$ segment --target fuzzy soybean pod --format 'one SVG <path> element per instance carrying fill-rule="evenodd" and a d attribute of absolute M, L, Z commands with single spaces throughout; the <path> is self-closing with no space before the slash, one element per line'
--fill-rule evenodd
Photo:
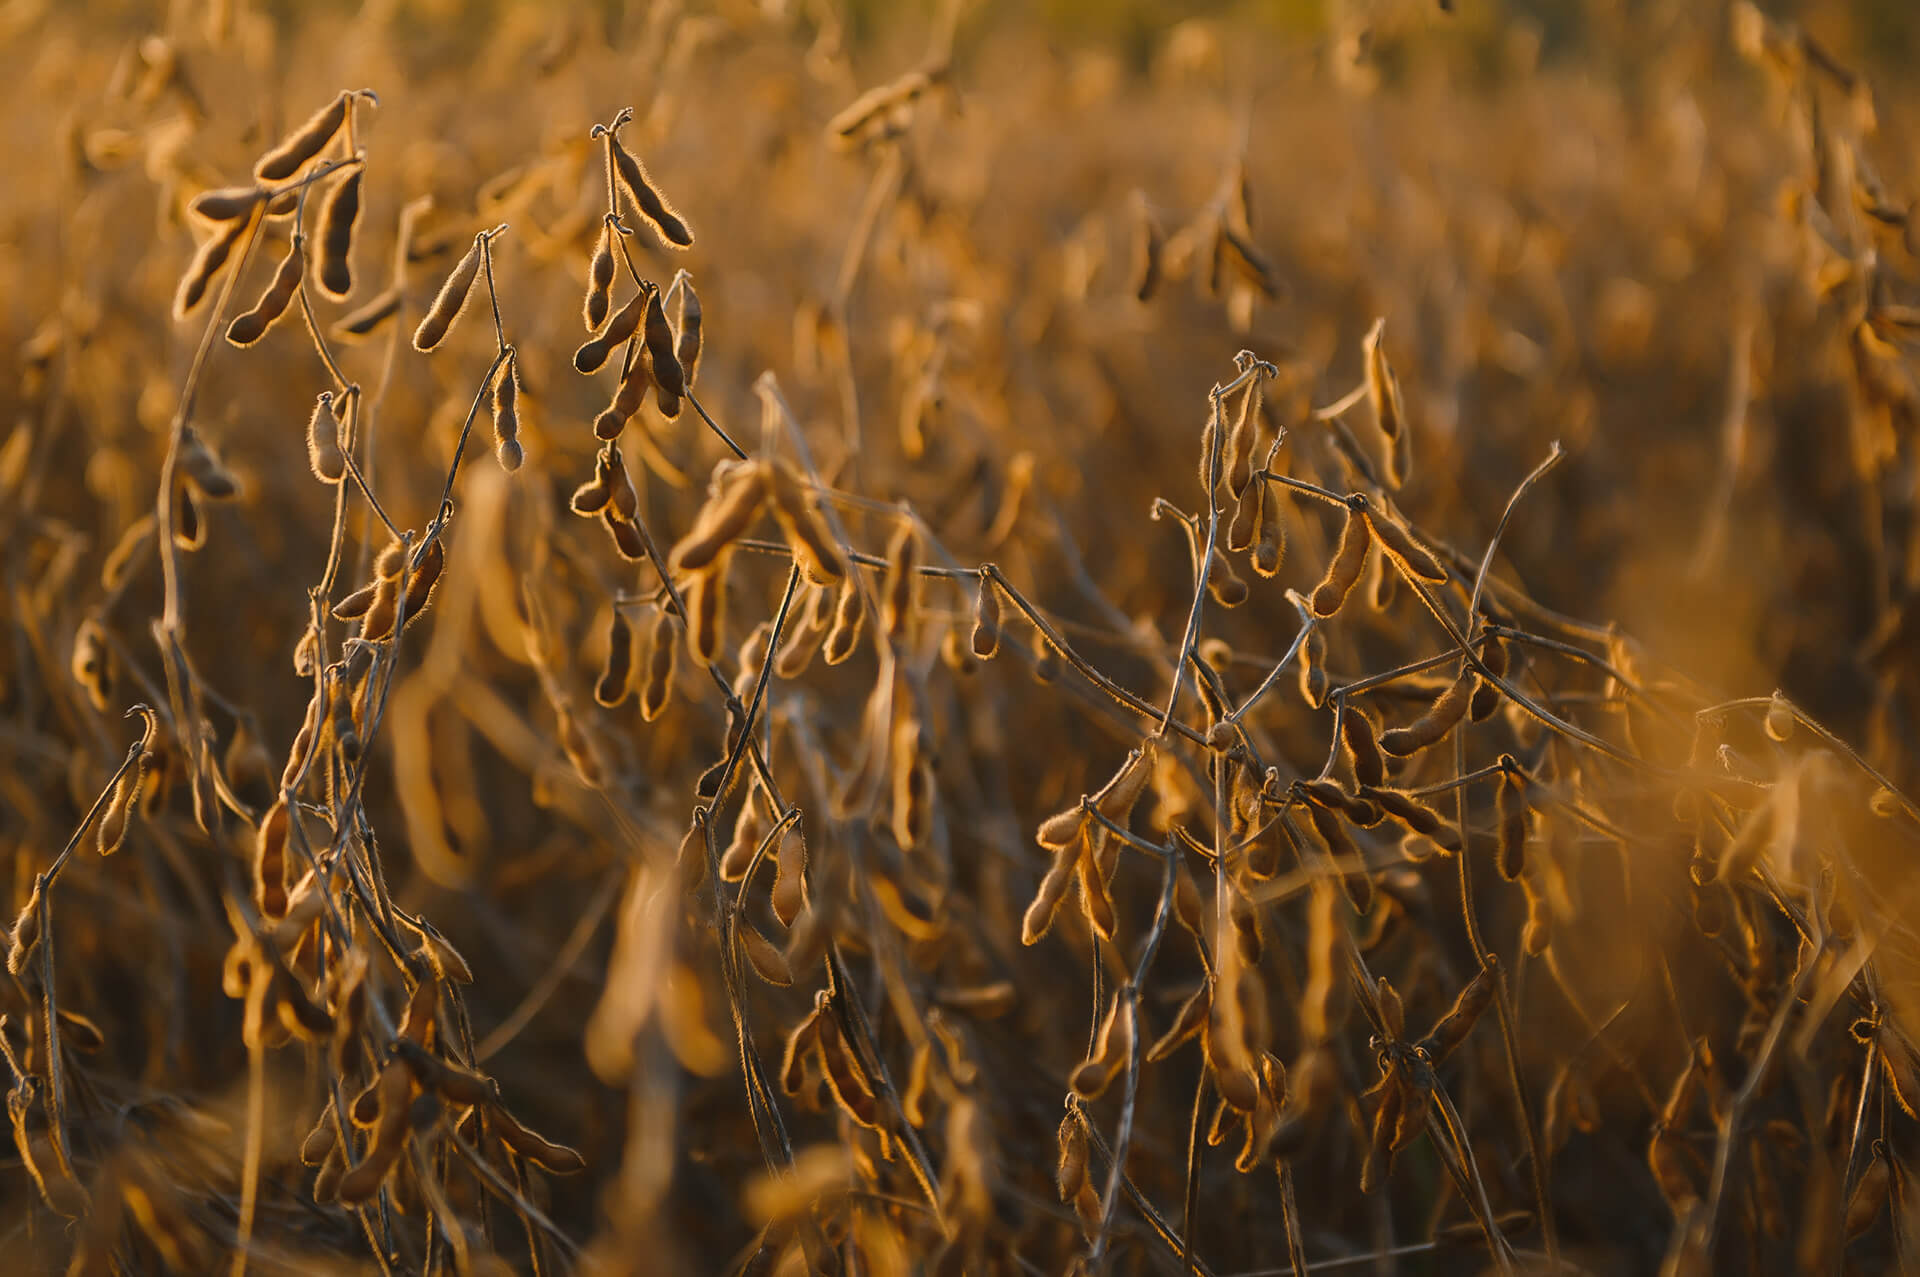
<path fill-rule="evenodd" d="M 1497 864 L 1502 877 L 1509 881 L 1518 879 L 1524 869 L 1528 828 L 1525 775 L 1511 755 L 1501 755 L 1503 770 L 1497 801 L 1499 828 Z"/>
<path fill-rule="evenodd" d="M 678 645 L 677 619 L 670 612 L 662 609 L 656 612 L 648 639 L 646 671 L 641 694 L 642 719 L 647 722 L 655 721 L 665 709 L 669 700 L 674 679 Z"/>
<path fill-rule="evenodd" d="M 363 170 L 355 167 L 330 192 L 320 214 L 320 246 L 316 281 L 325 295 L 334 301 L 344 300 L 351 291 L 352 279 L 349 259 L 352 246 L 354 229 L 360 211 Z"/>
<path fill-rule="evenodd" d="M 680 283 L 679 321 L 676 328 L 675 353 L 683 372 L 685 385 L 690 390 L 695 381 L 703 343 L 703 313 L 701 304 L 690 280 L 683 276 Z"/>
<path fill-rule="evenodd" d="M 281 261 L 270 284 L 251 309 L 235 318 L 228 327 L 226 337 L 231 344 L 243 348 L 256 343 L 287 310 L 299 287 L 302 269 L 302 247 L 300 237 L 296 235 L 285 256 Z"/>
<path fill-rule="evenodd" d="M 915 612 L 919 591 L 920 548 L 916 525 L 910 520 L 903 520 L 896 529 L 890 541 L 882 584 L 882 625 L 890 636 L 900 637 Z"/>
<path fill-rule="evenodd" d="M 575 352 L 573 363 L 577 371 L 583 374 L 591 374 L 603 367 L 612 351 L 629 340 L 638 329 L 647 311 L 649 302 L 656 294 L 650 284 L 637 293 L 609 320 L 605 329 L 581 345 Z"/>
<path fill-rule="evenodd" d="M 604 224 L 594 253 L 590 261 L 588 288 L 583 301 L 582 321 L 589 332 L 597 331 L 607 318 L 610 308 L 610 296 L 616 270 L 616 261 L 613 249 L 613 238 L 616 233 L 611 224 Z"/>
<path fill-rule="evenodd" d="M 345 464 L 339 440 L 340 423 L 333 410 L 333 398 L 331 392 L 322 391 L 318 396 L 308 423 L 307 440 L 308 459 L 314 476 L 324 483 L 337 484 L 344 478 Z"/>
<path fill-rule="evenodd" d="M 183 319 L 199 306 L 212 282 L 227 262 L 235 246 L 253 223 L 253 219 L 248 217 L 221 223 L 210 237 L 201 244 L 177 288 L 172 313 L 176 320 Z"/>
<path fill-rule="evenodd" d="M 241 186 L 204 191 L 190 202 L 189 208 L 195 215 L 213 222 L 225 222 L 245 218 L 265 197 L 266 191 L 260 186 Z"/>
<path fill-rule="evenodd" d="M 1342 741 L 1351 764 L 1356 782 L 1362 786 L 1380 786 L 1385 780 L 1385 765 L 1371 720 L 1356 706 L 1349 704 L 1343 710 L 1341 716 Z"/>
<path fill-rule="evenodd" d="M 1372 539 L 1363 499 L 1350 499 L 1346 520 L 1335 552 L 1324 577 L 1311 596 L 1312 614 L 1321 619 L 1331 618 L 1338 612 L 1361 577 Z"/>
<path fill-rule="evenodd" d="M 686 378 L 676 351 L 674 333 L 667 319 L 658 289 L 648 294 L 643 317 L 643 338 L 656 387 L 662 400 L 662 413 L 671 419 L 678 414 L 678 400 L 685 395 L 687 388 Z M 674 411 L 668 413 L 667 404 L 671 400 Z"/>
<path fill-rule="evenodd" d="M 808 583 L 817 586 L 837 585 L 845 576 L 847 568 L 844 556 L 833 538 L 830 526 L 792 469 L 783 463 L 775 462 L 767 473 L 767 486 L 776 518 Z"/>
<path fill-rule="evenodd" d="M 1448 578 L 1447 570 L 1434 555 L 1418 542 L 1405 527 L 1385 513 L 1369 505 L 1366 514 L 1371 531 L 1386 552 L 1401 567 L 1415 577 L 1428 583 L 1443 584 Z"/>
<path fill-rule="evenodd" d="M 416 330 L 413 340 L 414 348 L 421 353 L 430 352 L 442 342 L 467 305 L 480 269 L 483 237 L 476 235 L 472 245 L 446 279 Z"/>
<path fill-rule="evenodd" d="M 617 137 L 610 134 L 609 141 L 620 180 L 637 210 L 653 229 L 663 245 L 678 250 L 690 248 L 694 241 L 693 233 L 652 182 L 643 164 L 618 141 Z"/>
<path fill-rule="evenodd" d="M 351 93 L 342 91 L 258 161 L 254 171 L 257 178 L 266 182 L 281 182 L 291 177 L 322 151 L 338 132 L 344 123 Z"/>
<path fill-rule="evenodd" d="M 611 708 L 623 702 L 631 691 L 633 668 L 633 629 L 617 605 L 612 611 L 607 659 L 595 688 L 595 699 L 601 706 Z"/>
<path fill-rule="evenodd" d="M 1419 1044 L 1434 1065 L 1439 1065 L 1464 1040 L 1491 1001 L 1496 988 L 1492 976 L 1494 960 L 1489 954 L 1489 966 L 1481 969 L 1457 997 L 1451 1008 L 1434 1026 L 1430 1033 Z"/>
<path fill-rule="evenodd" d="M 502 468 L 510 473 L 517 470 L 524 461 L 524 449 L 518 439 L 519 425 L 517 407 L 518 380 L 517 373 L 517 356 L 510 350 L 498 369 L 491 388 L 491 402 L 497 457 Z"/>
<path fill-rule="evenodd" d="M 1465 715 L 1468 708 L 1475 677 L 1471 670 L 1464 670 L 1418 719 L 1404 727 L 1391 729 L 1381 734 L 1380 745 L 1386 753 L 1399 757 L 1410 756 L 1444 739 Z"/>
<path fill-rule="evenodd" d="M 766 473 L 760 465 L 750 464 L 734 470 L 721 479 L 717 488 L 697 517 L 693 526 L 669 554 L 670 563 L 678 570 L 696 572 L 706 569 L 744 534 L 761 508 L 766 496 Z"/>

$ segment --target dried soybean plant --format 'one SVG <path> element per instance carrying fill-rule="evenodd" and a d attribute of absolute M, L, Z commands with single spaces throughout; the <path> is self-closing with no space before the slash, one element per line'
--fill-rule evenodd
<path fill-rule="evenodd" d="M 1740 4 L 1728 31 L 1683 23 L 1670 48 L 1757 68 L 1699 101 L 1657 74 L 1579 193 L 1595 244 L 1563 236 L 1565 171 L 1499 165 L 1394 120 L 1300 65 L 1301 101 L 1248 102 L 1221 138 L 1222 27 L 1184 25 L 1124 93 L 1098 63 L 1012 75 L 948 5 L 914 68 L 890 78 L 825 7 L 718 22 L 672 8 L 603 32 L 511 4 L 472 67 L 431 66 L 405 95 L 448 107 L 437 139 L 394 86 L 338 92 L 278 140 L 212 85 L 245 77 L 279 113 L 266 16 L 236 5 L 114 53 L 47 13 L 48 54 L 115 63 L 74 115 L 62 172 L 85 261 L 0 255 L 7 296 L 33 301 L 0 466 L 8 561 L 4 842 L 13 913 L 0 1026 L 16 1158 L 7 1212 L 35 1266 L 77 1271 L 1285 1273 L 1361 1264 L 1418 1271 L 1781 1272 L 1911 1264 L 1915 1057 L 1911 720 L 1914 233 L 1868 80 L 1814 36 Z M 1602 613 L 1674 627 L 1643 600 L 1673 573 L 1758 632 L 1690 677 Z M 1051 113 L 1086 132 L 1084 171 L 980 128 Z M 1822 545 L 1781 593 L 1743 595 L 1740 546 Z M 1636 559 L 1602 490 L 1673 492 L 1645 500 L 1651 555 Z M 467 117 L 500 75 L 559 122 Z M 1804 668 L 1833 647 L 1854 653 L 1852 701 Z M 1368 124 L 1363 155 L 1333 154 L 1305 121 Z M 1726 700 L 1708 688 L 1780 672 L 1790 690 Z M 649 96 L 597 125 L 586 108 L 640 82 Z M 1576 119 L 1580 93 L 1549 76 L 1530 92 Z M 1637 376 L 1684 397 L 1608 402 Z M 497 464 L 464 464 L 484 412 Z M 1724 410 L 1689 431 L 1682 400 L 1717 397 Z M 1841 440 L 1789 477 L 1808 433 Z M 386 13 L 348 42 L 406 37 Z"/>

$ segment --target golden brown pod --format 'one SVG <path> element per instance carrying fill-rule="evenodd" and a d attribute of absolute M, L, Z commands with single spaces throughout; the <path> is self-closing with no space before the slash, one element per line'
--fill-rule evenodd
<path fill-rule="evenodd" d="M 1359 708 L 1348 703 L 1341 714 L 1342 741 L 1357 784 L 1364 788 L 1382 785 L 1385 778 L 1385 764 L 1371 719 Z"/>
<path fill-rule="evenodd" d="M 648 284 L 639 291 L 611 317 L 604 329 L 581 345 L 574 354 L 573 365 L 581 374 L 593 374 L 605 365 L 611 352 L 632 338 L 648 311 L 649 302 L 658 299 L 653 286 Z"/>
<path fill-rule="evenodd" d="M 256 343 L 287 310 L 300 285 L 302 262 L 301 247 L 297 237 L 279 264 L 272 280 L 251 309 L 235 318 L 227 328 L 226 339 L 235 346 L 246 347 Z"/>
<path fill-rule="evenodd" d="M 642 322 L 641 332 L 662 412 L 670 420 L 678 415 L 678 402 L 686 394 L 687 382 L 675 349 L 674 333 L 666 317 L 659 290 L 648 291 Z"/>
<path fill-rule="evenodd" d="M 1388 361 L 1381 344 L 1385 322 L 1384 318 L 1376 320 L 1363 341 L 1366 369 L 1366 384 L 1367 396 L 1382 434 L 1390 441 L 1397 440 L 1404 428 L 1404 411 L 1399 384 Z"/>
<path fill-rule="evenodd" d="M 664 608 L 656 612 L 649 634 L 647 664 L 641 694 L 641 710 L 643 721 L 654 722 L 664 710 L 670 697 L 676 666 L 678 647 L 677 619 Z"/>
<path fill-rule="evenodd" d="M 774 514 L 807 582 L 815 586 L 835 585 L 844 578 L 847 570 L 846 560 L 819 508 L 802 487 L 799 477 L 783 464 L 775 462 L 767 472 L 767 489 L 771 497 Z"/>
<path fill-rule="evenodd" d="M 227 222 L 247 217 L 266 197 L 266 190 L 258 185 L 215 189 L 202 192 L 190 202 L 189 208 L 192 213 L 211 222 Z"/>
<path fill-rule="evenodd" d="M 1435 1065 L 1445 1060 L 1466 1037 L 1490 1002 L 1495 992 L 1493 959 L 1489 956 L 1489 965 L 1481 969 L 1460 993 L 1449 1010 L 1419 1044 Z"/>
<path fill-rule="evenodd" d="M 421 353 L 431 352 L 441 343 L 464 310 L 471 296 L 481 265 L 483 235 L 476 235 L 472 245 L 450 273 L 416 329 L 413 340 L 414 348 Z"/>
<path fill-rule="evenodd" d="M 1442 584 L 1448 579 L 1447 570 L 1433 554 L 1417 542 L 1409 530 L 1395 520 L 1370 504 L 1365 512 L 1373 534 L 1390 557 L 1412 576 L 1429 583 Z"/>
<path fill-rule="evenodd" d="M 620 182 L 636 209 L 652 228 L 663 246 L 683 250 L 691 247 L 695 239 L 691 230 L 651 181 L 650 176 L 642 162 L 622 145 L 616 136 L 609 132 L 609 145 L 614 158 Z"/>
<path fill-rule="evenodd" d="M 172 313 L 176 320 L 184 319 L 195 310 L 204 299 L 209 286 L 226 264 L 235 246 L 254 224 L 254 218 L 248 217 L 219 224 L 208 238 L 202 242 L 180 281 L 175 294 Z"/>
<path fill-rule="evenodd" d="M 1462 672 L 1418 719 L 1404 727 L 1389 729 L 1380 736 L 1380 747 L 1388 754 L 1398 757 L 1407 757 L 1443 740 L 1465 716 L 1476 676 L 1469 670 Z"/>
<path fill-rule="evenodd" d="M 1334 555 L 1322 580 L 1311 595 L 1311 605 L 1314 616 L 1323 619 L 1331 618 L 1338 612 L 1361 577 L 1372 537 L 1364 505 L 1349 504 L 1346 520 Z"/>
<path fill-rule="evenodd" d="M 669 554 L 669 561 L 676 571 L 701 572 L 708 568 L 744 534 L 761 508 L 766 492 L 766 471 L 761 465 L 745 464 L 727 473 L 696 519 L 694 525 Z"/>
<path fill-rule="evenodd" d="M 633 669 L 633 638 L 632 627 L 617 605 L 612 611 L 608 639 L 608 655 L 595 688 L 595 700 L 604 707 L 614 707 L 622 703 L 631 692 Z"/>
<path fill-rule="evenodd" d="M 323 293 L 333 301 L 344 300 L 351 291 L 352 283 L 350 260 L 354 229 L 360 210 L 363 169 L 356 167 L 337 183 L 328 194 L 320 213 L 319 249 L 315 279 Z"/>
<path fill-rule="evenodd" d="M 902 519 L 889 541 L 881 593 L 882 626 L 890 637 L 898 637 L 903 634 L 910 619 L 916 614 L 920 583 L 919 576 L 920 550 L 917 527 L 912 519 Z"/>
<path fill-rule="evenodd" d="M 324 149 L 344 124 L 351 93 L 344 90 L 316 112 L 298 128 L 256 162 L 254 173 L 257 179 L 267 182 L 280 182 L 290 178 Z"/>
<path fill-rule="evenodd" d="M 689 391 L 695 382 L 703 343 L 703 314 L 701 304 L 690 280 L 683 276 L 680 285 L 679 311 L 675 342 L 675 354 L 683 372 L 685 385 Z"/>
<path fill-rule="evenodd" d="M 510 349 L 495 375 L 491 388 L 491 405 L 497 458 L 502 468 L 510 473 L 517 470 L 524 461 L 524 450 L 519 440 L 517 355 Z"/>
<path fill-rule="evenodd" d="M 605 223 L 590 262 L 588 287 L 583 302 L 583 323 L 590 333 L 598 330 L 607 318 L 610 308 L 610 293 L 616 270 L 613 238 L 616 233 L 610 223 Z"/>

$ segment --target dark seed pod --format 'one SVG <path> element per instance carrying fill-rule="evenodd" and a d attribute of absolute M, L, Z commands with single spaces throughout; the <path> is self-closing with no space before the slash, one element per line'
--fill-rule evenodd
<path fill-rule="evenodd" d="M 1452 1006 L 1420 1044 L 1434 1065 L 1438 1065 L 1464 1040 L 1491 1000 L 1496 988 L 1491 973 L 1493 959 L 1489 957 L 1489 967 L 1481 969 L 1458 996 Z"/>
<path fill-rule="evenodd" d="M 246 347 L 256 343 L 286 311 L 299 287 L 302 265 L 301 247 L 298 236 L 277 268 L 274 278 L 252 308 L 231 321 L 226 333 L 227 340 L 235 346 Z"/>
<path fill-rule="evenodd" d="M 173 315 L 176 320 L 184 319 L 199 306 L 212 282 L 226 263 L 234 247 L 253 224 L 253 218 L 243 218 L 221 223 L 200 246 L 179 283 L 173 303 Z"/>
<path fill-rule="evenodd" d="M 1364 787 L 1377 786 L 1383 783 L 1385 775 L 1384 759 L 1380 751 L 1372 722 L 1361 710 L 1348 703 L 1341 716 L 1342 739 L 1357 783 Z"/>
<path fill-rule="evenodd" d="M 1232 568 L 1225 556 L 1216 549 L 1208 577 L 1208 592 L 1219 605 L 1226 608 L 1238 607 L 1247 601 L 1250 591 L 1248 585 Z"/>
<path fill-rule="evenodd" d="M 1259 420 L 1260 384 L 1257 379 L 1248 383 L 1241 396 L 1238 410 L 1224 445 L 1222 477 L 1230 497 L 1238 499 L 1244 496 L 1252 480 L 1253 458 Z M 1244 549 L 1245 544 L 1233 548 Z"/>
<path fill-rule="evenodd" d="M 611 487 L 598 474 L 576 488 L 570 499 L 570 507 L 575 514 L 585 517 L 590 517 L 600 512 L 607 506 L 612 494 Z"/>
<path fill-rule="evenodd" d="M 405 584 L 405 603 L 401 623 L 408 624 L 421 615 L 430 603 L 446 562 L 445 540 L 437 539 L 426 550 L 424 556 L 407 576 Z"/>
<path fill-rule="evenodd" d="M 1524 870 L 1528 811 L 1525 794 L 1526 777 L 1510 754 L 1500 758 L 1504 768 L 1497 800 L 1499 831 L 1497 864 L 1501 875 L 1510 882 L 1518 878 Z"/>
<path fill-rule="evenodd" d="M 1397 1129 L 1406 1098 L 1406 1085 L 1391 1074 L 1385 1085 L 1375 1117 L 1360 1180 L 1361 1191 L 1371 1196 L 1383 1187 L 1391 1167 L 1393 1134 Z"/>
<path fill-rule="evenodd" d="M 1325 669 L 1327 647 L 1323 630 L 1316 623 L 1302 644 L 1298 659 L 1300 689 L 1304 700 L 1311 708 L 1318 709 L 1324 706 L 1329 688 L 1329 678 Z"/>
<path fill-rule="evenodd" d="M 595 699 L 602 706 L 611 708 L 623 702 L 631 690 L 633 667 L 633 636 L 631 626 L 617 605 L 613 610 L 609 633 L 609 645 L 607 659 L 595 688 Z"/>
<path fill-rule="evenodd" d="M 591 374 L 603 367 L 612 351 L 629 340 L 638 329 L 648 309 L 648 304 L 656 295 L 650 284 L 634 295 L 609 321 L 605 329 L 578 347 L 573 359 L 574 368 L 582 374 Z"/>
<path fill-rule="evenodd" d="M 583 304 L 583 322 L 590 333 L 598 330 L 605 321 L 610 310 L 610 293 L 616 270 L 616 261 L 613 246 L 614 229 L 608 224 L 604 226 L 589 265 L 589 281 Z"/>
<path fill-rule="evenodd" d="M 664 608 L 656 612 L 649 634 L 645 676 L 641 693 L 641 710 L 643 721 L 654 722 L 664 710 L 669 700 L 674 679 L 678 647 L 677 619 Z"/>
<path fill-rule="evenodd" d="M 1285 531 L 1280 504 L 1264 480 L 1257 485 L 1261 490 L 1259 513 L 1254 542 L 1248 559 L 1254 571 L 1262 577 L 1271 578 L 1276 575 L 1284 559 L 1285 547 Z"/>
<path fill-rule="evenodd" d="M 343 598 L 332 607 L 332 614 L 336 619 L 345 620 L 357 619 L 365 615 L 371 607 L 377 593 L 381 587 L 381 582 L 377 581 L 364 586 Z"/>
<path fill-rule="evenodd" d="M 903 520 L 896 529 L 888 546 L 887 563 L 882 582 L 882 626 L 890 636 L 897 637 L 903 634 L 909 621 L 916 613 L 919 594 L 919 562 L 920 548 L 916 525 L 910 520 Z"/>
<path fill-rule="evenodd" d="M 724 643 L 724 627 L 727 578 L 731 551 L 723 551 L 710 568 L 693 575 L 683 593 L 689 613 L 687 628 L 690 651 L 698 663 L 704 665 L 713 663 Z"/>
<path fill-rule="evenodd" d="M 320 214 L 320 247 L 316 280 L 324 294 L 332 300 L 343 300 L 351 291 L 352 278 L 349 259 L 352 246 L 354 229 L 360 209 L 363 170 L 355 167 L 330 192 Z"/>
<path fill-rule="evenodd" d="M 415 332 L 413 343 L 416 350 L 426 354 L 436 348 L 465 309 L 480 269 L 483 237 L 477 235 L 472 245 L 446 279 Z"/>
<path fill-rule="evenodd" d="M 1388 730 L 1380 736 L 1380 745 L 1385 752 L 1396 757 L 1410 756 L 1444 739 L 1466 714 L 1475 677 L 1471 671 L 1464 672 L 1437 698 L 1423 715 L 1407 726 Z"/>
<path fill-rule="evenodd" d="M 687 387 L 685 376 L 675 350 L 674 335 L 666 317 L 658 290 L 652 290 L 647 296 L 642 329 L 647 356 L 663 414 L 671 420 L 678 415 L 678 401 L 684 397 Z M 667 411 L 670 403 L 674 411 Z"/>
<path fill-rule="evenodd" d="M 1371 530 L 1383 548 L 1397 563 L 1414 576 L 1429 583 L 1442 584 L 1448 579 L 1447 570 L 1433 554 L 1417 542 L 1407 529 L 1380 511 L 1369 506 L 1366 512 Z"/>
<path fill-rule="evenodd" d="M 637 518 L 638 498 L 637 492 L 625 467 L 623 456 L 616 444 L 608 443 L 597 455 L 597 465 L 604 467 L 604 477 L 611 493 L 611 507 L 623 519 L 631 521 Z"/>
<path fill-rule="evenodd" d="M 617 137 L 609 132 L 609 144 L 621 183 L 636 209 L 654 230 L 657 237 L 664 246 L 682 250 L 690 248 L 694 241 L 693 233 L 652 184 L 644 165 L 619 142 Z"/>
<path fill-rule="evenodd" d="M 1416 834 L 1429 838 L 1443 850 L 1458 852 L 1462 845 L 1458 831 L 1441 817 L 1437 811 L 1404 791 L 1381 787 L 1362 787 L 1359 796 L 1377 804 L 1384 812 Z"/>
<path fill-rule="evenodd" d="M 256 178 L 268 182 L 281 182 L 291 177 L 322 151 L 344 124 L 351 94 L 343 91 L 258 161 L 254 171 Z"/>
<path fill-rule="evenodd" d="M 1383 435 L 1390 441 L 1396 440 L 1404 429 L 1404 412 L 1399 385 L 1381 345 L 1385 320 L 1377 319 L 1363 342 L 1366 365 L 1366 390 L 1378 425 Z"/>
<path fill-rule="evenodd" d="M 189 207 L 192 213 L 211 222 L 226 222 L 245 218 L 265 199 L 266 191 L 258 185 L 215 189 L 203 192 L 190 202 Z"/>
<path fill-rule="evenodd" d="M 1227 531 L 1226 544 L 1228 549 L 1236 553 L 1249 550 L 1254 544 L 1259 532 L 1266 483 L 1245 485 L 1236 500 L 1235 510 Z"/>
<path fill-rule="evenodd" d="M 1501 693 L 1493 683 L 1481 677 L 1476 682 L 1469 709 L 1469 720 L 1477 723 L 1486 721 L 1500 707 Z M 1496 636 L 1489 635 L 1482 640 L 1479 654 L 1482 662 L 1491 673 L 1498 677 L 1506 677 L 1509 663 L 1507 646 Z"/>

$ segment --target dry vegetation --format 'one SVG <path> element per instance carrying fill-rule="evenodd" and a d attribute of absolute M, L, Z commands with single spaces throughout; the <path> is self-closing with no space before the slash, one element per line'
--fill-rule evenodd
<path fill-rule="evenodd" d="M 592 15 L 402 3 L 293 18 L 238 0 L 174 4 L 166 24 L 16 0 L 2 7 L 0 362 L 0 869 L 11 938 L 0 1023 L 12 1140 L 0 1187 L 8 1267 L 43 1272 L 716 1273 L 1875 1272 L 1920 1264 L 1917 897 L 1920 515 L 1910 104 L 1849 52 L 1745 5 L 1587 4 L 1585 51 L 1545 57 L 1539 30 L 1475 6 L 1311 33 L 1196 21 L 1154 34 L 1141 66 L 992 9 L 843 29 L 830 3 L 611 6 Z"/>

